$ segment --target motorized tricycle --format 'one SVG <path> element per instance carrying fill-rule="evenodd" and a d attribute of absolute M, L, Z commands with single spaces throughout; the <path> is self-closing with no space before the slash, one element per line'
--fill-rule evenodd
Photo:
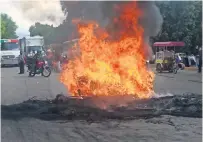
<path fill-rule="evenodd" d="M 156 46 L 156 61 L 155 59 L 156 67 L 156 71 L 160 73 L 164 71 L 168 71 L 172 73 L 176 74 L 178 69 L 178 63 L 176 61 L 175 51 L 175 47 L 180 47 L 185 45 L 184 42 L 155 42 L 154 45 L 155 48 Z M 174 48 L 169 51 L 168 48 L 170 48 L 172 47 Z"/>

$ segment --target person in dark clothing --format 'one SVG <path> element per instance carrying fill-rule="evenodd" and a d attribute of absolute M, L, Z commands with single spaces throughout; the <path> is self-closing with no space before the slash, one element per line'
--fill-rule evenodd
<path fill-rule="evenodd" d="M 37 53 L 33 56 L 32 69 L 35 73 L 36 70 L 36 67 L 37 61 L 42 60 L 42 56 L 41 51 L 37 51 Z"/>
<path fill-rule="evenodd" d="M 202 71 L 202 49 L 200 47 L 199 54 L 199 58 L 198 71 L 200 74 Z"/>
<path fill-rule="evenodd" d="M 24 66 L 25 62 L 24 57 L 22 53 L 22 51 L 20 51 L 19 62 L 20 73 L 18 74 L 24 74 Z"/>
<path fill-rule="evenodd" d="M 184 63 L 186 67 L 187 67 L 191 66 L 189 65 L 188 52 L 186 52 L 186 57 L 184 57 Z"/>

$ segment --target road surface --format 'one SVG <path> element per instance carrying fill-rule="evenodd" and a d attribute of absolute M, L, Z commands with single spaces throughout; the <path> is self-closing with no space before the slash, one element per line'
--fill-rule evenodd
<path fill-rule="evenodd" d="M 110 142 L 120 142 L 124 141 L 131 142 L 139 141 L 141 142 L 145 141 L 156 142 L 169 142 L 173 141 L 182 142 L 190 141 L 200 142 L 202 133 L 201 132 L 201 119 L 197 118 L 189 118 L 166 116 L 145 120 L 134 120 L 125 122 L 119 121 L 108 121 L 88 124 L 87 122 L 81 121 L 62 122 L 56 121 L 46 121 L 30 117 L 17 120 L 14 118 L 6 119 L 2 119 L 2 134 L 1 132 L 2 142 L 56 142 L 54 141 L 65 142 L 69 141 L 72 142 Z M 37 76 L 33 78 L 28 78 L 27 75 L 18 75 L 18 68 L 1 68 L 1 103 L 4 105 L 8 105 L 16 103 L 20 103 L 35 96 L 39 99 L 54 98 L 59 93 L 67 94 L 67 91 L 61 83 L 57 80 L 58 74 L 53 74 L 48 78 Z M 202 84 L 201 75 L 195 72 L 189 71 L 182 71 L 175 75 L 166 73 L 156 75 L 154 87 L 156 93 L 164 95 L 168 93 L 177 94 L 187 93 L 188 92 L 202 94 L 201 88 Z"/>
<path fill-rule="evenodd" d="M 27 74 L 23 75 L 19 75 L 18 72 L 18 68 L 2 68 L 1 71 L 1 92 L 2 94 L 1 99 L 1 103 L 4 104 L 9 104 L 18 103 L 29 99 L 35 96 L 40 99 L 53 98 L 58 94 L 61 93 L 67 94 L 67 90 L 66 89 L 58 80 L 58 74 L 54 73 L 49 78 L 45 78 L 40 76 L 37 76 L 33 78 L 29 78 Z M 176 94 L 181 94 L 190 92 L 191 93 L 196 93 L 201 94 L 202 92 L 201 88 L 202 84 L 202 78 L 201 74 L 199 74 L 193 71 L 182 71 L 177 74 L 171 74 L 167 73 L 157 74 L 156 77 L 154 84 L 154 88 L 156 93 L 161 94 L 165 94 L 169 93 Z"/>

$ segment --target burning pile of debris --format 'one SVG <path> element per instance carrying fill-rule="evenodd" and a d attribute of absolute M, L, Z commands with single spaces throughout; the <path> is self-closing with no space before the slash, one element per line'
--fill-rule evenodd
<path fill-rule="evenodd" d="M 148 37 L 149 35 L 143 23 L 147 17 L 143 7 L 147 6 L 151 7 L 154 3 L 141 3 L 133 1 L 131 2 L 117 3 L 113 3 L 109 10 L 118 14 L 113 14 L 110 19 L 114 19 L 113 21 L 109 21 L 112 28 L 102 28 L 97 21 L 83 21 L 73 20 L 77 25 L 79 36 L 78 43 L 80 50 L 80 55 L 72 59 L 66 64 L 64 64 L 60 76 L 60 80 L 68 90 L 72 96 L 76 96 L 79 89 L 85 94 L 91 96 L 103 96 L 127 95 L 136 94 L 140 98 L 149 98 L 153 91 L 154 73 L 146 68 L 146 62 L 148 54 L 148 50 L 149 46 L 146 40 L 146 33 Z M 113 7 L 117 7 L 115 12 Z"/>
<path fill-rule="evenodd" d="M 130 120 L 128 119 L 145 118 L 157 117 L 163 115 L 168 115 L 188 117 L 193 117 L 202 118 L 202 96 L 194 94 L 189 94 L 169 96 L 146 99 L 133 99 L 132 97 L 120 96 L 108 97 L 108 98 L 104 96 L 76 98 L 72 97 L 68 97 L 60 94 L 53 100 L 48 100 L 44 101 L 40 100 L 29 100 L 22 103 L 8 106 L 2 106 L 2 119 L 6 118 L 7 119 L 12 118 L 19 119 L 23 117 L 31 117 L 46 120 L 78 120 L 95 121 L 99 121 L 109 119 Z M 121 104 L 124 102 L 123 106 Z"/>
<path fill-rule="evenodd" d="M 138 2 L 132 1 L 130 2 L 114 3 L 110 6 L 110 10 L 117 8 L 114 12 L 109 19 L 113 19 L 113 21 L 110 20 L 110 25 L 107 29 L 100 27 L 99 23 L 95 21 L 79 22 L 77 26 L 79 35 L 78 43 L 80 50 L 80 54 L 72 59 L 66 64 L 64 64 L 63 69 L 60 75 L 60 80 L 65 86 L 72 96 L 73 97 L 68 97 L 61 94 L 57 95 L 56 99 L 44 101 L 38 100 L 30 100 L 23 103 L 9 106 L 2 106 L 2 118 L 8 118 L 36 117 L 42 119 L 50 119 L 55 120 L 59 119 L 72 120 L 76 120 L 80 119 L 87 120 L 122 119 L 121 120 L 140 118 L 148 118 L 163 115 L 170 115 L 192 117 L 202 117 L 202 108 L 201 95 L 189 94 L 191 95 L 179 95 L 163 97 L 153 98 L 153 85 L 155 74 L 146 67 L 146 60 L 150 53 L 150 48 L 148 42 L 149 37 L 156 35 L 160 28 L 162 21 L 156 20 L 162 18 L 149 18 L 149 13 L 158 13 L 159 17 L 161 16 L 153 2 Z M 76 45 L 72 47 L 77 47 Z"/>

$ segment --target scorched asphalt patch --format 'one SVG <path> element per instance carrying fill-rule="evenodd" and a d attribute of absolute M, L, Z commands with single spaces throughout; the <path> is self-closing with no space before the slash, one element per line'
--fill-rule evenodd
<path fill-rule="evenodd" d="M 67 97 L 63 95 L 58 95 L 55 100 L 29 100 L 19 104 L 7 105 L 1 105 L 2 111 L 2 119 L 13 120 L 17 120 L 28 117 L 40 119 L 45 120 L 79 120 L 96 121 L 100 121 L 110 119 L 127 120 L 131 119 L 144 118 L 144 119 L 148 118 L 157 117 L 163 115 L 181 116 L 186 117 L 191 117 L 202 118 L 202 95 L 194 94 L 185 94 L 183 95 L 178 95 L 155 98 L 138 100 L 138 99 L 130 101 L 124 105 L 121 106 L 118 100 L 119 104 L 114 104 L 110 105 L 108 101 L 106 109 L 100 107 L 102 106 L 97 104 L 105 104 L 104 100 L 98 97 L 96 98 L 92 97 L 80 99 L 78 98 L 73 98 Z M 115 97 L 116 100 L 120 97 Z"/>

